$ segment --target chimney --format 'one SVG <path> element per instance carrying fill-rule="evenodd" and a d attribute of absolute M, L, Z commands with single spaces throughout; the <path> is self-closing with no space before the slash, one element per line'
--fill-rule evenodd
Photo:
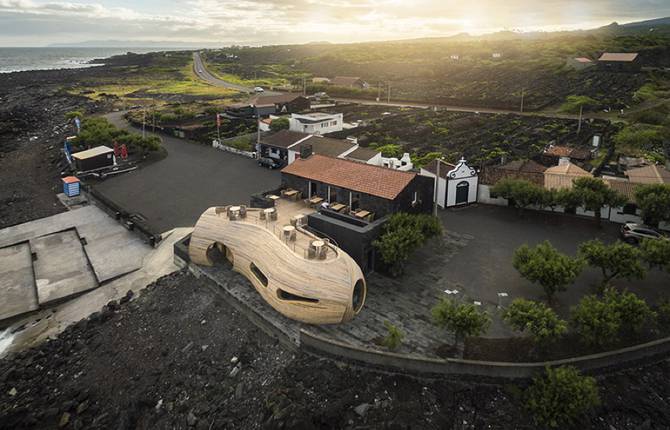
<path fill-rule="evenodd" d="M 560 157 L 558 164 L 560 166 L 570 164 L 570 158 L 568 157 Z"/>

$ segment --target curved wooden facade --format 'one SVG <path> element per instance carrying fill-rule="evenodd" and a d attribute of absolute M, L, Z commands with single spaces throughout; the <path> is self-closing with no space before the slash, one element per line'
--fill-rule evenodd
<path fill-rule="evenodd" d="M 325 253 L 319 258 L 310 258 L 307 248 L 312 241 L 319 239 L 298 225 L 296 229 L 297 237 L 283 239 L 282 228 L 286 225 L 282 219 L 271 221 L 262 217 L 263 209 L 247 208 L 245 216 L 231 219 L 228 215 L 229 206 L 210 208 L 204 212 L 196 224 L 190 240 L 189 253 L 191 261 L 196 264 L 210 266 L 214 264 L 214 255 L 224 255 L 232 263 L 233 269 L 247 277 L 258 292 L 273 308 L 289 318 L 312 324 L 334 324 L 349 321 L 361 310 L 365 299 L 366 287 L 364 276 L 356 262 L 347 254 L 332 244 L 326 244 Z"/>

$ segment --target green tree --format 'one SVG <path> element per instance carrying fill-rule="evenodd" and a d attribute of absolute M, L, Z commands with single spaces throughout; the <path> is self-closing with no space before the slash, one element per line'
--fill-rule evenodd
<path fill-rule="evenodd" d="M 402 157 L 403 153 L 402 147 L 397 144 L 390 143 L 390 144 L 375 145 L 371 145 L 374 149 L 382 153 L 384 157 L 394 158 L 398 158 Z"/>
<path fill-rule="evenodd" d="M 467 303 L 460 304 L 453 300 L 446 298 L 442 298 L 431 310 L 433 322 L 439 327 L 454 333 L 457 346 L 463 342 L 466 336 L 478 336 L 485 332 L 489 327 L 491 322 L 490 318 L 486 312 L 479 311 L 477 307 L 473 304 Z"/>
<path fill-rule="evenodd" d="M 526 406 L 533 416 L 537 424 L 553 428 L 557 428 L 572 424 L 582 415 L 600 404 L 600 399 L 595 378 L 581 375 L 576 368 L 569 366 L 563 366 L 556 368 L 546 368 L 543 376 L 535 377 L 527 392 Z"/>
<path fill-rule="evenodd" d="M 382 235 L 373 244 L 381 253 L 382 261 L 387 265 L 392 276 L 400 276 L 404 271 L 405 264 L 412 252 L 430 238 L 442 234 L 442 227 L 438 218 L 429 215 L 421 214 L 417 215 L 404 213 L 395 213 L 384 226 Z"/>
<path fill-rule="evenodd" d="M 84 119 L 83 118 L 83 114 L 82 112 L 78 110 L 73 110 L 75 111 L 70 111 L 65 114 L 65 118 L 70 121 L 76 118 Z"/>
<path fill-rule="evenodd" d="M 617 279 L 621 278 L 629 280 L 638 279 L 643 279 L 645 276 L 645 269 L 641 263 L 641 252 L 636 248 L 620 241 L 607 245 L 597 239 L 582 243 L 579 248 L 579 254 L 590 266 L 600 269 L 603 277 L 602 288 L 606 287 L 612 279 Z"/>
<path fill-rule="evenodd" d="M 289 121 L 288 117 L 278 117 L 280 118 L 273 119 L 270 125 L 270 129 L 272 132 L 276 132 L 282 130 L 288 129 L 289 127 Z"/>
<path fill-rule="evenodd" d="M 538 284 L 543 288 L 549 302 L 553 301 L 556 292 L 565 290 L 567 285 L 572 284 L 579 275 L 583 266 L 582 262 L 578 259 L 572 258 L 557 251 L 547 240 L 542 243 L 538 244 L 535 248 L 531 248 L 527 245 L 523 245 L 516 250 L 513 259 L 513 265 L 523 277 L 532 282 Z"/>
<path fill-rule="evenodd" d="M 503 316 L 504 320 L 516 330 L 521 331 L 528 332 L 537 343 L 544 344 L 555 340 L 567 331 L 567 323 L 559 318 L 555 311 L 542 303 L 519 298 L 513 301 Z"/>
<path fill-rule="evenodd" d="M 670 222 L 670 185 L 666 184 L 651 184 L 647 185 L 642 185 L 638 186 L 635 192 L 635 200 L 642 213 L 642 216 L 646 223 L 653 226 L 657 226 L 662 221 Z"/>
<path fill-rule="evenodd" d="M 587 295 L 580 300 L 579 304 L 571 309 L 570 322 L 574 330 L 585 344 L 592 346 L 603 346 L 616 341 L 621 328 L 621 317 L 611 305 L 607 302 L 594 295 Z"/>
<path fill-rule="evenodd" d="M 670 273 L 670 240 L 665 240 L 643 239 L 640 245 L 640 250 L 643 258 L 650 268 L 657 268 Z"/>
<path fill-rule="evenodd" d="M 647 322 L 654 321 L 657 316 L 650 308 L 645 301 L 628 291 L 620 292 L 612 288 L 607 288 L 604 292 L 602 299 L 594 295 L 590 295 L 583 297 L 579 304 L 571 309 L 571 324 L 584 343 L 595 346 L 602 346 L 616 342 L 621 334 L 632 334 L 639 333 Z"/>
<path fill-rule="evenodd" d="M 388 332 L 388 333 L 382 342 L 382 345 L 393 351 L 397 350 L 402 343 L 405 335 L 402 331 L 388 321 L 385 321 L 384 324 Z"/>
<path fill-rule="evenodd" d="M 566 97 L 566 101 L 561 106 L 559 110 L 562 112 L 571 113 L 578 113 L 582 107 L 587 110 L 598 106 L 599 102 L 593 98 L 586 96 L 570 95 Z"/>
<path fill-rule="evenodd" d="M 543 203 L 544 189 L 535 184 L 525 180 L 509 178 L 506 178 L 499 181 L 492 187 L 491 192 L 511 201 L 519 210 L 520 214 L 527 207 L 535 205 L 539 205 Z"/>
<path fill-rule="evenodd" d="M 574 194 L 574 201 L 579 203 L 578 206 L 582 206 L 587 210 L 593 211 L 596 222 L 600 227 L 601 223 L 601 216 L 602 208 L 606 206 L 615 207 L 619 207 L 623 205 L 627 202 L 627 198 L 611 188 L 602 180 L 598 178 L 588 177 L 581 177 L 574 180 L 574 184 L 570 192 Z"/>
<path fill-rule="evenodd" d="M 608 288 L 605 292 L 603 300 L 612 308 L 612 312 L 619 315 L 620 321 L 620 332 L 627 333 L 639 333 L 646 323 L 655 319 L 656 315 L 650 308 L 645 301 L 633 293 L 626 291 L 620 292 L 612 288 Z"/>

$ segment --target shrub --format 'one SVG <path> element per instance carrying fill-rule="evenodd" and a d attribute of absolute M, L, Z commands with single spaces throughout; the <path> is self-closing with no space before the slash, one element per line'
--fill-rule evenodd
<path fill-rule="evenodd" d="M 658 323 L 661 328 L 666 329 L 670 328 L 670 299 L 665 298 L 659 302 L 656 308 L 657 320 Z"/>
<path fill-rule="evenodd" d="M 591 346 L 603 346 L 618 340 L 618 334 L 621 328 L 621 317 L 607 302 L 600 300 L 596 295 L 587 295 L 580 300 L 579 304 L 571 309 L 571 325 L 584 343 Z"/>
<path fill-rule="evenodd" d="M 638 333 L 648 321 L 655 319 L 656 315 L 645 302 L 634 294 L 629 292 L 620 292 L 611 288 L 607 288 L 602 299 L 594 295 L 584 296 L 578 306 L 571 309 L 571 321 L 575 330 L 587 345 L 603 346 L 616 341 L 621 333 Z"/>
<path fill-rule="evenodd" d="M 533 416 L 537 424 L 554 428 L 572 424 L 580 416 L 600 404 L 600 400 L 597 385 L 594 378 L 582 375 L 575 367 L 546 368 L 545 375 L 534 378 L 532 383 L 527 392 L 526 406 Z"/>
<path fill-rule="evenodd" d="M 627 198 L 611 188 L 601 179 L 590 177 L 581 177 L 574 180 L 574 186 L 568 192 L 573 194 L 571 205 L 577 203 L 575 206 L 581 206 L 588 210 L 593 211 L 596 222 L 601 225 L 601 214 L 602 208 L 606 206 L 615 207 L 621 206 L 627 202 Z"/>
<path fill-rule="evenodd" d="M 506 178 L 496 183 L 491 190 L 491 192 L 511 201 L 520 211 L 530 206 L 543 204 L 544 188 L 525 180 Z"/>
<path fill-rule="evenodd" d="M 670 185 L 666 184 L 652 184 L 648 185 L 641 185 L 637 187 L 635 194 L 635 199 L 640 210 L 641 208 L 642 216 L 647 224 L 656 226 L 662 221 L 670 222 Z"/>
<path fill-rule="evenodd" d="M 402 213 L 398 213 L 391 216 L 391 217 L 384 226 L 383 234 L 372 244 L 380 251 L 383 262 L 388 265 L 391 275 L 395 276 L 399 276 L 403 273 L 405 263 L 413 251 L 430 238 L 442 234 L 442 227 L 438 218 L 429 215 L 421 214 L 417 215 Z"/>
<path fill-rule="evenodd" d="M 115 142 L 121 144 L 125 144 L 130 148 L 138 149 L 143 152 L 150 151 L 154 151 L 159 149 L 161 140 L 156 136 L 151 136 L 143 137 L 138 134 L 119 129 L 104 118 L 98 117 L 91 117 L 85 119 L 82 123 L 81 131 L 76 140 L 76 144 L 84 144 L 93 147 L 104 145 L 111 146 Z"/>
<path fill-rule="evenodd" d="M 656 314 L 652 311 L 644 300 L 638 297 L 633 293 L 625 291 L 619 292 L 614 289 L 610 288 L 605 291 L 604 300 L 612 309 L 613 313 L 618 314 L 620 318 L 620 323 L 621 331 L 631 333 L 638 333 L 643 327 L 645 323 L 656 318 Z"/>
<path fill-rule="evenodd" d="M 600 103 L 598 101 L 592 98 L 587 96 L 570 95 L 566 97 L 566 101 L 561 106 L 559 110 L 562 112 L 571 113 L 578 113 L 582 107 L 586 110 L 597 107 Z"/>
<path fill-rule="evenodd" d="M 590 266 L 600 269 L 603 277 L 602 286 L 604 287 L 608 285 L 612 279 L 623 278 L 628 280 L 637 279 L 643 279 L 646 273 L 644 268 L 641 263 L 641 252 L 636 248 L 620 241 L 607 245 L 597 239 L 582 243 L 579 247 L 579 254 Z"/>
<path fill-rule="evenodd" d="M 490 318 L 487 313 L 478 310 L 474 304 L 466 303 L 460 304 L 451 299 L 444 298 L 431 309 L 433 322 L 440 328 L 444 328 L 454 333 L 457 345 L 466 336 L 476 336 L 486 332 L 491 322 Z"/>
<path fill-rule="evenodd" d="M 523 277 L 534 283 L 539 284 L 544 290 L 548 301 L 553 301 L 556 292 L 565 290 L 567 285 L 571 284 L 579 275 L 583 265 L 581 261 L 570 257 L 557 251 L 547 240 L 534 248 L 524 245 L 517 249 L 513 258 L 513 265 Z"/>
<path fill-rule="evenodd" d="M 276 132 L 282 130 L 288 129 L 289 127 L 289 121 L 288 117 L 281 117 L 279 118 L 273 119 L 270 125 L 270 129 L 272 132 Z"/>
<path fill-rule="evenodd" d="M 640 249 L 643 258 L 650 268 L 656 268 L 670 272 L 670 240 L 661 240 L 645 239 L 641 242 Z"/>
<path fill-rule="evenodd" d="M 567 330 L 567 325 L 565 321 L 561 320 L 553 310 L 542 303 L 527 300 L 520 298 L 513 301 L 509 308 L 508 308 L 502 317 L 516 330 L 528 332 L 536 342 L 543 344 L 553 341 L 564 334 Z"/>
<path fill-rule="evenodd" d="M 404 338 L 404 333 L 394 325 L 389 322 L 390 321 L 385 321 L 384 324 L 388 332 L 385 338 L 383 339 L 382 344 L 390 350 L 394 351 L 400 346 Z"/>

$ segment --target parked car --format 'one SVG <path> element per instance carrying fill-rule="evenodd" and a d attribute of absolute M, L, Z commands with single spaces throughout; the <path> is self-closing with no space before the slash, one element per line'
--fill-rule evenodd
<path fill-rule="evenodd" d="M 254 88 L 254 92 L 259 93 L 265 92 L 264 91 L 264 89 L 262 87 L 258 86 Z"/>
<path fill-rule="evenodd" d="M 258 165 L 262 167 L 266 167 L 272 170 L 281 167 L 281 164 L 276 160 L 272 158 L 264 157 L 262 157 L 258 159 Z"/>
<path fill-rule="evenodd" d="M 637 244 L 644 239 L 653 239 L 655 240 L 664 238 L 665 237 L 652 228 L 644 225 L 633 223 L 626 223 L 621 227 L 620 234 L 621 238 L 626 242 L 632 244 Z"/>

